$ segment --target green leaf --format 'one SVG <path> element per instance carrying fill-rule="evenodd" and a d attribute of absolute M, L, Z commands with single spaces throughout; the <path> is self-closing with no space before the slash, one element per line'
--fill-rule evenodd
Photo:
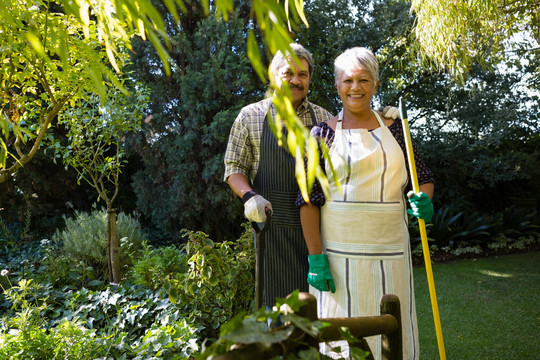
<path fill-rule="evenodd" d="M 253 30 L 248 30 L 247 49 L 248 57 L 255 71 L 259 77 L 261 81 L 266 82 L 266 71 L 263 65 L 262 60 L 257 42 Z"/>
<path fill-rule="evenodd" d="M 288 327 L 283 330 L 278 330 L 272 333 L 268 333 L 268 325 L 264 322 L 253 321 L 253 319 L 249 319 L 243 322 L 241 327 L 231 331 L 221 337 L 225 340 L 241 344 L 249 344 L 260 343 L 267 348 L 276 343 L 280 343 L 288 338 L 294 330 L 294 327 Z"/>
<path fill-rule="evenodd" d="M 209 283 L 211 286 L 215 286 L 219 284 L 220 278 L 214 273 L 212 273 L 209 279 Z"/>
<path fill-rule="evenodd" d="M 5 143 L 1 138 L 0 140 L 0 169 L 3 169 L 5 166 L 7 158 L 8 150 L 7 152 L 7 147 Z"/>
<path fill-rule="evenodd" d="M 0 127 L 2 131 L 3 136 L 7 139 L 9 135 L 9 123 L 7 117 L 3 111 L 0 120 Z"/>
<path fill-rule="evenodd" d="M 39 56 L 44 58 L 47 57 L 42 43 L 38 36 L 31 30 L 26 33 L 26 35 L 27 39 L 33 48 Z"/>
<path fill-rule="evenodd" d="M 86 286 L 91 287 L 97 287 L 103 285 L 103 281 L 99 280 L 93 280 L 86 283 Z"/>

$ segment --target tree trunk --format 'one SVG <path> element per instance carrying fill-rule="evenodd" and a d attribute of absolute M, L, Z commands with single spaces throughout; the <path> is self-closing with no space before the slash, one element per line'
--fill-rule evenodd
<path fill-rule="evenodd" d="M 116 215 L 116 209 L 110 207 L 107 211 L 108 228 L 107 235 L 108 233 L 107 252 L 108 259 L 109 277 L 111 283 L 119 284 L 121 279 L 121 268 L 119 258 L 119 246 L 117 230 Z"/>

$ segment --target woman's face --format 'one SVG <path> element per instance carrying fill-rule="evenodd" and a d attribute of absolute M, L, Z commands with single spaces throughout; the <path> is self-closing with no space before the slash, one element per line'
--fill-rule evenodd
<path fill-rule="evenodd" d="M 343 71 L 340 76 L 336 85 L 337 91 L 343 103 L 344 108 L 351 111 L 369 111 L 371 108 L 371 101 L 373 96 L 376 92 L 379 81 L 375 81 L 370 72 L 362 68 L 354 67 Z"/>

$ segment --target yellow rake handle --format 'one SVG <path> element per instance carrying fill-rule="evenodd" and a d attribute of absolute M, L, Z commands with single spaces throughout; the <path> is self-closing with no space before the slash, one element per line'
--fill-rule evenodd
<path fill-rule="evenodd" d="M 423 252 L 426 269 L 429 290 L 435 326 L 440 358 L 442 360 L 446 360 L 444 344 L 436 294 L 429 248 L 425 223 L 424 219 L 418 219 L 418 224 L 420 232 Z M 411 138 L 404 101 L 400 97 L 399 101 L 400 115 L 402 119 L 403 129 L 406 146 L 412 184 L 413 190 L 415 194 L 419 192 L 419 187 L 415 163 Z"/>

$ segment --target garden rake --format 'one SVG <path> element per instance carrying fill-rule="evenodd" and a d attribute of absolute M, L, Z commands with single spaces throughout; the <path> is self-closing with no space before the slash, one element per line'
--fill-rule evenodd
<path fill-rule="evenodd" d="M 438 306 L 431 264 L 430 254 L 425 223 L 424 219 L 419 218 L 418 221 L 424 258 L 426 269 L 429 290 L 435 326 L 440 358 L 442 360 L 446 360 L 445 350 L 444 345 Z M 419 187 L 415 163 L 411 137 L 408 122 L 404 100 L 400 97 L 399 102 L 400 114 L 402 121 L 410 172 L 413 191 L 408 194 L 409 197 L 419 192 Z"/>

